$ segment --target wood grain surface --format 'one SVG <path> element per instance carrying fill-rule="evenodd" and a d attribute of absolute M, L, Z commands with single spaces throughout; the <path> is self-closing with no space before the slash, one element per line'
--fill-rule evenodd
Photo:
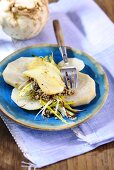
<path fill-rule="evenodd" d="M 47 167 L 42 168 L 42 170 L 114 170 L 114 142 L 112 143 L 106 144 L 88 153 L 63 161 L 60 162 L 49 166 Z M 17 146 L 14 140 L 8 130 L 0 118 L 0 170 L 22 170 L 21 165 L 21 161 L 23 160 L 27 161 L 22 154 L 20 150 Z M 113 22 L 114 20 L 114 0 L 96 0 L 96 1 L 99 5 L 111 19 Z M 25 170 L 27 169 L 22 169 Z"/>
<path fill-rule="evenodd" d="M 96 0 L 97 4 L 101 7 L 110 18 L 114 23 L 114 0 Z"/>

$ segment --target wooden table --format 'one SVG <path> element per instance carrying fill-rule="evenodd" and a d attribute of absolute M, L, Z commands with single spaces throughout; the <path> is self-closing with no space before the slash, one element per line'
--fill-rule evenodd
<path fill-rule="evenodd" d="M 49 166 L 41 169 L 44 170 L 114 170 L 114 142 L 102 146 L 88 153 L 63 161 L 60 162 Z M 21 170 L 21 161 L 24 160 L 26 161 L 21 152 L 14 141 L 14 140 L 8 130 L 0 118 L 0 170 Z M 99 5 L 106 13 L 111 19 L 113 22 L 114 20 L 114 0 L 96 0 L 96 1 Z"/>

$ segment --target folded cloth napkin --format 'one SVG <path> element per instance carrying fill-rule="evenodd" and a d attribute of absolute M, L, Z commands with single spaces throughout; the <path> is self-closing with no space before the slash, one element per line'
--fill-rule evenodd
<path fill-rule="evenodd" d="M 50 17 L 48 22 L 46 26 L 42 32 L 35 38 L 31 40 L 21 41 L 12 40 L 8 37 L 1 31 L 0 34 L 0 45 L 1 59 L 5 57 L 8 54 L 14 51 L 14 47 L 17 49 L 28 45 L 40 43 L 56 43 L 52 25 L 52 20 L 56 18 L 60 20 L 64 32 L 66 44 L 70 46 L 75 47 L 88 53 L 94 56 L 102 65 L 108 77 L 109 83 L 109 95 L 107 100 L 104 106 L 98 114 L 93 118 L 79 126 L 72 129 L 60 131 L 51 131 L 53 132 L 34 130 L 30 129 L 17 124 L 5 117 L 3 113 L 0 113 L 0 115 L 3 120 L 14 138 L 16 142 L 26 158 L 30 160 L 32 163 L 25 164 L 23 161 L 23 166 L 38 168 L 78 155 L 90 151 L 103 144 L 110 142 L 114 140 L 114 107 L 113 103 L 114 95 L 114 71 L 113 67 L 114 63 L 114 28 L 113 24 L 99 7 L 91 0 L 72 0 L 72 4 L 69 0 L 61 0 L 56 4 L 50 4 Z"/>

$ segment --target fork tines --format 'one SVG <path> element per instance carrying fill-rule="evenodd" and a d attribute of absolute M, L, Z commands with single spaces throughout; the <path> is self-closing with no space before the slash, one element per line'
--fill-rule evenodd
<path fill-rule="evenodd" d="M 67 88 L 67 89 L 72 88 L 72 89 L 76 89 L 77 85 L 77 71 L 75 67 L 70 67 L 72 66 L 67 67 L 69 66 L 65 67 L 67 66 L 61 68 L 61 73 L 64 81 Z"/>

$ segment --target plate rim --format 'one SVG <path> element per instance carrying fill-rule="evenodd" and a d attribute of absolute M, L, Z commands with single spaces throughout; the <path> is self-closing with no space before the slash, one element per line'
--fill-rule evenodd
<path fill-rule="evenodd" d="M 37 130 L 41 130 L 54 131 L 63 130 L 75 127 L 79 125 L 88 120 L 94 116 L 95 116 L 96 113 L 100 111 L 100 110 L 103 106 L 105 103 L 108 96 L 109 88 L 108 78 L 107 77 L 105 73 L 103 68 L 102 67 L 99 62 L 96 61 L 93 57 L 82 51 L 75 48 L 74 48 L 67 46 L 65 47 L 68 49 L 69 49 L 78 54 L 82 54 L 86 56 L 97 68 L 99 72 L 100 73 L 101 73 L 104 78 L 104 82 L 105 92 L 102 100 L 98 106 L 94 109 L 91 111 L 91 115 L 88 116 L 76 123 L 75 121 L 74 123 L 67 125 L 69 124 L 65 124 L 63 125 L 50 128 L 51 127 L 47 125 L 43 127 L 44 126 L 39 125 L 35 126 L 37 125 L 32 125 L 29 123 L 23 122 L 19 120 L 18 120 L 7 112 L 3 107 L 1 103 L 0 104 L 0 109 L 5 116 L 6 116 L 15 122 L 23 126 L 33 129 Z M 33 44 L 35 45 L 28 46 L 15 51 L 6 57 L 0 62 L 0 67 L 5 61 L 6 63 L 8 59 L 12 57 L 12 55 L 15 55 L 27 49 L 37 47 L 60 47 L 56 44 Z"/>

